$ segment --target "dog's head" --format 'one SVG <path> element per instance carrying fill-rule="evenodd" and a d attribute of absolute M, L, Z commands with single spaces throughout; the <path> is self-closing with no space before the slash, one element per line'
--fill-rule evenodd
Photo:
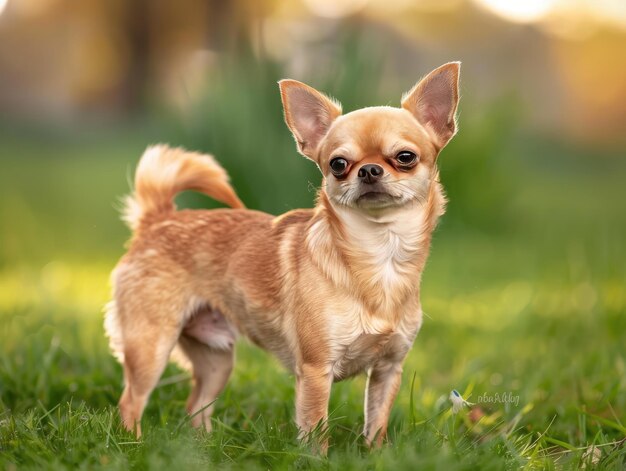
<path fill-rule="evenodd" d="M 456 133 L 456 111 L 459 97 L 458 86 L 460 63 L 452 62 L 439 67 L 424 78 L 403 97 L 400 108 L 382 106 L 361 109 L 342 115 L 340 104 L 301 82 L 290 80 L 279 81 L 286 121 L 296 140 L 299 152 L 317 163 L 325 178 L 325 190 L 332 204 L 370 212 L 378 212 L 426 200 L 433 174 L 436 170 L 435 164 L 438 153 Z"/>

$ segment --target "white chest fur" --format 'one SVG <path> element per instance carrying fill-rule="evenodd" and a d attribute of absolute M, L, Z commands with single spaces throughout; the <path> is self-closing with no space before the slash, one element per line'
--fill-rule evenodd
<path fill-rule="evenodd" d="M 371 274 L 373 283 L 380 283 L 385 289 L 394 289 L 399 283 L 410 282 L 420 283 L 415 278 L 410 262 L 421 248 L 425 233 L 425 209 L 421 206 L 414 206 L 409 208 L 399 210 L 379 218 L 369 218 L 360 213 L 347 209 L 338 210 L 347 233 L 353 253 L 364 266 L 368 267 Z M 414 280 L 406 280 L 410 276 Z"/>
<path fill-rule="evenodd" d="M 309 232 L 307 242 L 316 264 L 334 286 L 335 295 L 326 300 L 326 317 L 329 321 L 327 334 L 331 345 L 331 358 L 333 374 L 337 381 L 366 370 L 379 361 L 400 361 L 409 350 L 421 324 L 421 312 L 418 295 L 420 274 L 416 269 L 415 258 L 419 256 L 426 234 L 426 216 L 424 207 L 415 205 L 378 218 L 365 217 L 362 213 L 347 209 L 336 209 L 345 231 L 348 247 L 344 247 L 353 263 L 347 265 L 334 248 L 335 244 L 324 221 L 318 221 Z M 353 293 L 358 278 L 373 289 L 366 291 L 376 296 L 375 309 L 369 308 Z M 398 303 L 397 292 L 410 293 L 415 292 Z M 325 254 L 323 258 L 316 257 L 321 253 Z"/>
<path fill-rule="evenodd" d="M 335 303 L 329 316 L 330 321 L 328 331 L 332 352 L 333 375 L 337 381 L 354 375 L 364 371 L 378 362 L 385 361 L 397 362 L 402 360 L 410 348 L 421 326 L 422 314 L 418 302 L 405 307 L 405 312 L 400 313 L 398 323 L 394 324 L 383 318 L 371 314 L 356 301 L 345 296 L 340 302 Z"/>

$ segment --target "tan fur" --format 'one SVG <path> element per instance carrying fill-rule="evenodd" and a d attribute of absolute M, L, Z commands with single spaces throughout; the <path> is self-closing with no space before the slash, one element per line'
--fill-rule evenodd
<path fill-rule="evenodd" d="M 148 398 L 173 351 L 180 362 L 193 370 L 194 387 L 187 406 L 195 424 L 209 428 L 212 404 L 226 383 L 234 362 L 233 341 L 239 332 L 274 354 L 296 377 L 296 420 L 303 436 L 326 421 L 331 383 L 364 372 L 368 374 L 365 408 L 365 438 L 368 443 L 382 443 L 391 407 L 400 384 L 402 364 L 422 323 L 419 286 L 433 231 L 446 203 L 435 166 L 438 153 L 446 141 L 432 131 L 449 125 L 438 121 L 436 116 L 453 117 L 456 109 L 458 64 L 451 63 L 432 73 L 438 76 L 424 79 L 437 96 L 451 94 L 454 111 L 435 114 L 435 120 L 426 122 L 409 108 L 373 107 L 341 115 L 339 106 L 312 88 L 291 80 L 280 83 L 287 122 L 302 153 L 316 162 L 325 176 L 315 209 L 292 211 L 277 217 L 244 208 L 228 184 L 227 176 L 212 158 L 162 146 L 149 149 L 140 162 L 127 219 L 135 231 L 128 251 L 113 272 L 114 299 L 108 306 L 105 324 L 113 351 L 124 366 L 126 385 L 119 405 L 125 426 L 140 433 L 139 422 Z M 174 211 L 172 200 L 177 191 L 198 189 L 236 208 L 205 211 Z M 377 164 L 385 171 L 379 182 L 368 187 L 357 174 L 364 164 Z M 330 172 L 329 163 L 337 154 L 349 160 L 349 171 L 339 179 Z M 396 154 L 407 150 L 419 155 L 419 162 L 410 168 L 401 166 Z"/>
<path fill-rule="evenodd" d="M 184 190 L 196 190 L 202 192 L 227 205 L 234 208 L 243 208 L 244 206 L 229 184 L 228 176 L 221 166 L 209 155 L 203 155 L 191 152 L 187 152 L 179 148 L 170 148 L 164 145 L 158 145 L 147 148 L 142 157 L 136 172 L 135 193 L 126 198 L 123 218 L 132 229 L 136 231 L 145 215 L 157 215 L 164 212 L 174 211 L 175 207 L 173 201 L 176 194 Z"/>

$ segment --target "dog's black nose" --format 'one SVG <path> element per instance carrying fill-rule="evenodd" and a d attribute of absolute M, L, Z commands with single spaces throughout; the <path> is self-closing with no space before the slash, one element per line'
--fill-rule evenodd
<path fill-rule="evenodd" d="M 361 167 L 358 172 L 358 177 L 362 179 L 366 183 L 374 183 L 380 179 L 384 173 L 384 169 L 380 165 L 374 164 L 366 164 Z"/>

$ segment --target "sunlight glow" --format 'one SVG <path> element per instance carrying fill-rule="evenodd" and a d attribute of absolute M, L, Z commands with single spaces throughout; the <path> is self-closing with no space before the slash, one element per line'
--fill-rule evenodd
<path fill-rule="evenodd" d="M 552 9 L 556 0 L 476 0 L 477 3 L 488 10 L 510 21 L 523 23 L 533 22 L 544 18 Z"/>
<path fill-rule="evenodd" d="M 2 14 L 5 9 L 8 2 L 8 0 L 0 0 L 0 15 Z"/>
<path fill-rule="evenodd" d="M 364 8 L 367 4 L 369 0 L 304 0 L 304 2 L 311 12 L 319 16 L 330 18 L 341 18 L 356 13 Z"/>

